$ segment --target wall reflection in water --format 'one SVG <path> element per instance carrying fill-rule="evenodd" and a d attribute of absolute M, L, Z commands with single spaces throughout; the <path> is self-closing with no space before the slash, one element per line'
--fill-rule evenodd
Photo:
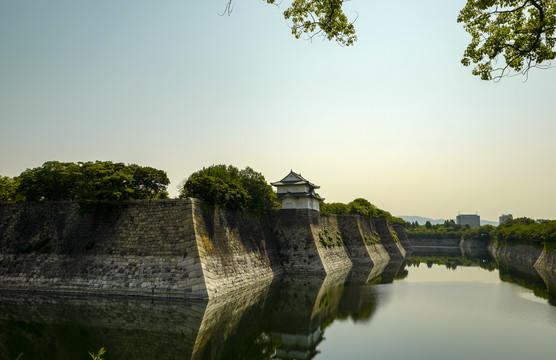
<path fill-rule="evenodd" d="M 541 276 L 497 262 L 487 253 L 468 255 L 458 248 L 435 250 L 417 248 L 407 261 L 383 264 L 372 269 L 356 268 L 325 277 L 309 276 L 281 277 L 270 283 L 264 282 L 250 288 L 206 302 L 83 298 L 54 297 L 34 294 L 0 295 L 0 359 L 14 360 L 23 351 L 25 359 L 91 359 L 86 351 L 96 351 L 102 346 L 108 349 L 105 359 L 273 359 L 312 359 L 317 353 L 317 346 L 324 340 L 327 327 L 337 319 L 350 319 L 354 322 L 369 322 L 384 299 L 380 297 L 375 284 L 385 284 L 406 277 L 412 266 L 423 264 L 443 264 L 450 268 L 461 266 L 480 266 L 489 270 L 499 268 L 501 279 L 528 287 L 554 304 L 556 297 L 554 275 L 546 274 Z"/>
<path fill-rule="evenodd" d="M 449 269 L 455 269 L 459 266 L 477 266 L 489 271 L 498 270 L 499 277 L 501 281 L 516 284 L 522 287 L 532 290 L 537 297 L 543 298 L 548 300 L 549 304 L 556 306 L 556 275 L 552 273 L 535 268 L 531 262 L 523 261 L 510 261 L 507 259 L 494 257 L 486 247 L 469 249 L 466 251 L 458 247 L 414 247 L 414 250 L 407 263 L 408 266 L 418 266 L 425 263 L 429 268 L 433 265 L 444 265 Z"/>
<path fill-rule="evenodd" d="M 224 296 L 208 302 L 154 301 L 105 298 L 74 298 L 28 294 L 0 295 L 0 359 L 16 359 L 21 352 L 24 359 L 91 359 L 86 351 L 97 351 L 101 346 L 108 349 L 105 359 L 269 359 L 273 357 L 307 359 L 313 357 L 327 325 L 338 318 L 351 318 L 358 322 L 370 319 L 377 306 L 377 299 L 370 284 L 392 280 L 400 266 L 400 262 L 369 270 L 355 269 L 325 277 L 282 277 L 272 283 L 264 282 L 243 291 Z"/>

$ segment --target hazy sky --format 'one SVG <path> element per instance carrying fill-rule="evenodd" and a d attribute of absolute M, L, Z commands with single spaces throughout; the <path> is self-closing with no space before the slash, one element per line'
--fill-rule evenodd
<path fill-rule="evenodd" d="M 481 81 L 459 63 L 469 37 L 455 19 L 466 1 L 351 1 L 346 4 L 347 15 L 357 18 L 358 43 L 348 49 L 320 39 L 311 42 L 294 39 L 280 9 L 261 1 L 236 0 L 232 16 L 219 16 L 227 0 L 195 1 L 185 0 L 160 2 L 135 0 L 101 1 L 50 1 L 0 0 L 0 175 L 13 176 L 49 160 L 68 161 L 111 160 L 165 169 L 170 179 L 170 194 L 176 196 L 179 183 L 194 171 L 212 164 L 231 164 L 241 168 L 249 166 L 263 173 L 268 181 L 278 181 L 292 169 L 320 186 L 319 194 L 331 202 L 348 202 L 360 196 L 395 215 L 418 215 L 436 218 L 454 218 L 459 213 L 479 213 L 482 219 L 496 220 L 503 213 L 539 218 L 556 218 L 556 69 L 532 71 L 526 83 L 523 77 L 508 78 L 499 83 Z"/>

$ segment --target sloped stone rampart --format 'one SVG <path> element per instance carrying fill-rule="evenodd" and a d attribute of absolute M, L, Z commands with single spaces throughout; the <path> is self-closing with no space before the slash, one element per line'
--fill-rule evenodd
<path fill-rule="evenodd" d="M 344 235 L 344 241 L 347 247 L 347 251 L 354 266 L 378 266 L 379 264 L 386 263 L 391 259 L 384 247 L 381 243 L 373 221 L 357 215 L 345 215 L 343 216 L 338 216 L 338 220 L 341 233 Z"/>
<path fill-rule="evenodd" d="M 538 271 L 544 274 L 548 274 L 554 279 L 553 283 L 556 284 L 556 250 L 552 250 L 547 252 L 543 251 L 535 263 L 534 266 Z"/>
<path fill-rule="evenodd" d="M 409 241 L 412 246 L 442 246 L 455 247 L 460 246 L 460 242 L 461 242 L 460 238 L 444 238 L 422 237 L 412 237 Z"/>
<path fill-rule="evenodd" d="M 318 225 L 319 221 L 319 213 L 311 210 L 283 209 L 270 216 L 269 226 L 277 245 L 279 266 L 286 272 L 300 274 L 326 274 L 326 268 L 320 255 L 313 230 L 313 226 Z"/>
<path fill-rule="evenodd" d="M 23 203 L 2 203 L 0 207 L 0 245 L 2 260 L 0 266 L 0 286 L 6 288 L 17 288 L 27 290 L 110 294 L 117 295 L 121 294 L 145 296 L 191 297 L 208 298 L 193 224 L 192 199 L 174 200 L 131 201 L 122 205 L 120 211 L 109 216 L 99 216 L 92 213 L 80 214 L 79 205 L 71 202 Z"/>
<path fill-rule="evenodd" d="M 402 257 L 406 250 L 394 241 L 393 230 L 385 221 L 377 226 L 374 220 L 369 220 L 357 215 L 326 215 L 313 210 L 302 210 L 288 209 L 279 211 L 270 217 L 271 226 L 276 240 L 280 264 L 286 272 L 305 274 L 330 274 L 340 269 L 356 266 L 365 266 L 369 267 L 383 265 L 389 261 L 391 256 L 385 247 L 389 246 L 395 257 Z M 384 235 L 384 241 L 377 231 L 380 225 Z"/>
<path fill-rule="evenodd" d="M 317 214 L 317 221 L 310 224 L 314 241 L 327 274 L 335 273 L 352 267 L 353 262 L 348 254 L 348 250 L 341 232 L 338 225 L 338 217 L 334 215 L 321 214 L 315 211 L 309 210 Z"/>
<path fill-rule="evenodd" d="M 413 249 L 411 244 L 405 233 L 404 228 L 403 230 L 403 225 L 399 224 L 394 224 L 392 225 L 393 229 L 397 235 L 401 245 L 406 251 L 407 252 L 412 251 Z"/>
<path fill-rule="evenodd" d="M 358 265 L 370 269 L 383 267 L 392 258 L 402 258 L 405 254 L 403 247 L 393 239 L 394 230 L 386 221 L 365 219 L 357 215 L 342 216 L 322 214 L 313 210 L 282 210 L 268 214 L 253 215 L 241 212 L 202 209 L 197 199 L 128 201 L 118 211 L 107 215 L 81 214 L 78 203 L 68 202 L 22 203 L 7 202 L 0 203 L 0 288 L 9 289 L 83 294 L 128 295 L 147 297 L 212 298 L 285 272 L 304 274 L 334 274 Z"/>
<path fill-rule="evenodd" d="M 220 293 L 225 293 L 265 279 L 272 279 L 275 273 L 281 272 L 276 266 L 277 262 L 275 247 L 270 231 L 263 225 L 265 221 L 255 215 L 251 215 L 244 212 L 229 212 L 219 209 L 202 211 L 199 200 L 194 200 L 193 205 L 193 220 L 195 231 L 195 236 L 209 298 L 216 296 Z"/>
<path fill-rule="evenodd" d="M 384 247 L 391 258 L 402 259 L 406 257 L 406 251 L 400 243 L 399 239 L 396 239 L 397 235 L 394 230 L 391 224 L 390 224 L 384 219 L 374 219 L 372 220 L 381 239 L 381 243 Z M 396 234 L 396 237 L 393 235 Z"/>
<path fill-rule="evenodd" d="M 556 300 L 556 250 L 552 250 L 550 251 L 544 251 L 540 256 L 536 262 L 534 266 L 546 284 L 548 289 L 551 293 L 552 298 Z M 556 305 L 556 303 L 552 304 Z"/>
<path fill-rule="evenodd" d="M 538 248 L 528 245 L 523 245 L 522 244 L 497 246 L 492 243 L 489 247 L 489 250 L 495 259 L 500 263 L 506 264 L 524 273 L 537 276 L 538 274 L 535 268 L 535 264 L 543 252 L 542 248 Z"/>

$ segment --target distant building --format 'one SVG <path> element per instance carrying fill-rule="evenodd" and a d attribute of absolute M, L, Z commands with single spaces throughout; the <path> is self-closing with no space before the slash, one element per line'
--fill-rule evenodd
<path fill-rule="evenodd" d="M 505 221 L 509 219 L 513 219 L 513 218 L 512 214 L 504 214 L 499 217 L 499 224 L 501 224 L 505 222 Z"/>
<path fill-rule="evenodd" d="M 456 218 L 456 224 L 464 226 L 468 224 L 470 228 L 479 227 L 480 225 L 480 216 L 475 214 L 476 215 L 458 215 Z"/>
<path fill-rule="evenodd" d="M 281 203 L 283 209 L 311 209 L 319 211 L 320 210 L 320 206 L 319 202 L 324 200 L 324 198 L 320 198 L 315 192 L 315 190 L 321 187 L 310 182 L 301 176 L 302 175 L 291 171 L 286 177 L 279 181 L 270 184 L 277 188 L 277 201 Z"/>

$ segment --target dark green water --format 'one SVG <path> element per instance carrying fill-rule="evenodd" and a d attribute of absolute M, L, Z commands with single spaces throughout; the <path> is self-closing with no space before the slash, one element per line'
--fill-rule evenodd
<path fill-rule="evenodd" d="M 29 294 L 17 295 L 1 293 L 0 298 L 0 359 L 16 359 L 21 352 L 24 359 L 91 359 L 86 351 L 96 351 L 103 345 L 108 351 L 104 359 L 294 359 L 556 359 L 556 321 L 556 292 L 537 273 L 496 263 L 487 255 L 473 258 L 462 254 L 459 249 L 423 249 L 415 251 L 407 262 L 390 264 L 384 269 L 358 269 L 325 277 L 288 277 L 210 302 L 191 302 L 53 297 Z"/>

